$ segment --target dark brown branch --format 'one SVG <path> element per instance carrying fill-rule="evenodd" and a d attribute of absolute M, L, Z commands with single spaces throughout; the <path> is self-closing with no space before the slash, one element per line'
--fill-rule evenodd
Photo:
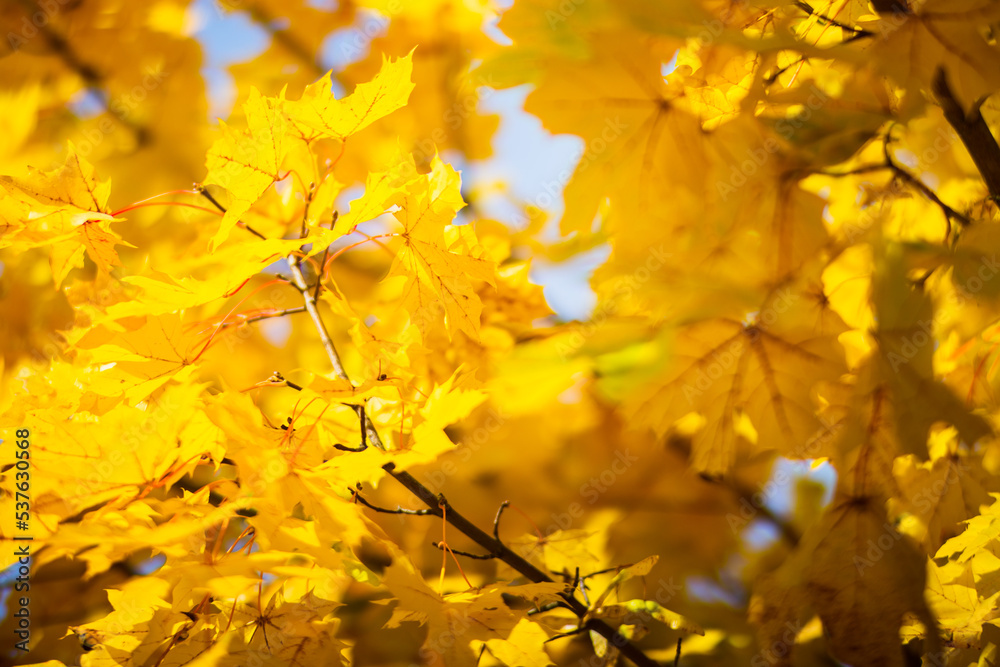
<path fill-rule="evenodd" d="M 944 112 L 945 117 L 958 134 L 973 160 L 988 188 L 992 200 L 996 203 L 1000 203 L 1000 147 L 983 117 L 978 106 L 967 114 L 961 104 L 957 101 L 947 80 L 947 76 L 943 68 L 939 68 L 936 73 L 932 85 L 933 92 Z"/>
<path fill-rule="evenodd" d="M 449 505 L 444 497 L 435 495 L 406 471 L 397 472 L 391 462 L 382 467 L 401 484 L 428 506 L 433 513 L 439 516 L 443 514 L 440 504 L 445 506 L 447 522 L 488 551 L 506 563 L 534 583 L 553 582 L 551 578 L 501 542 L 491 537 Z M 658 664 L 648 657 L 639 649 L 630 643 L 611 626 L 601 620 L 590 618 L 584 624 L 582 629 L 594 631 L 606 639 L 626 657 L 640 667 L 654 667 Z M 569 592 L 564 592 L 561 596 L 569 608 L 580 618 L 584 618 L 589 609 Z"/>

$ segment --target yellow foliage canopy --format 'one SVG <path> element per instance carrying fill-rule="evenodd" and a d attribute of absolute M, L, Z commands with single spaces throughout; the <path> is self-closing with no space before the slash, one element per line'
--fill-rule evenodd
<path fill-rule="evenodd" d="M 5 664 L 96 665 L 643 665 L 989 665 L 1000 655 L 1000 448 L 1000 212 L 1000 4 L 992 0 L 900 0 L 737 3 L 713 0 L 313 1 L 230 3 L 23 2 L 0 8 L 0 258 L 0 557 Z M 253 25 L 270 44 L 230 68 L 239 105 L 224 122 L 210 122 L 203 67 L 216 68 L 202 25 Z M 580 321 L 568 321 L 562 299 L 577 267 L 590 271 Z M 560 165 L 553 133 L 576 148 Z M 527 164 L 504 170 L 521 148 Z"/>

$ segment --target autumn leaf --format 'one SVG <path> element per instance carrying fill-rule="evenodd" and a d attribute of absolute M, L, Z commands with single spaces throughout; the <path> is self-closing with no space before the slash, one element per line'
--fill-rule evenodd
<path fill-rule="evenodd" d="M 696 469 L 713 474 L 726 473 L 736 461 L 738 438 L 794 456 L 817 456 L 822 453 L 809 445 L 822 428 L 810 396 L 813 387 L 800 384 L 805 377 L 811 382 L 836 380 L 844 370 L 836 336 L 844 330 L 839 318 L 814 318 L 814 303 L 807 293 L 785 288 L 772 295 L 763 305 L 756 321 L 746 323 L 722 319 L 699 321 L 680 328 L 672 345 L 673 357 L 664 376 L 658 379 L 632 403 L 637 418 L 665 434 L 677 420 L 694 411 L 703 415 L 707 424 L 693 437 L 692 464 Z M 748 429 L 742 420 L 746 419 L 752 427 Z"/>
<path fill-rule="evenodd" d="M 335 99 L 331 91 L 331 71 L 315 83 L 307 86 L 300 100 L 288 103 L 286 108 L 289 118 L 305 139 L 318 136 L 343 140 L 405 105 L 413 87 L 411 80 L 412 53 L 395 60 L 384 59 L 379 73 L 370 81 L 359 84 L 351 94 L 341 99 Z"/>
<path fill-rule="evenodd" d="M 400 599 L 404 609 L 413 610 L 394 614 L 393 625 L 408 620 L 415 620 L 428 626 L 427 642 L 423 645 L 431 664 L 452 665 L 476 665 L 476 657 L 469 645 L 474 642 L 485 642 L 489 646 L 499 642 L 508 653 L 514 646 L 509 639 L 528 609 L 514 610 L 508 604 L 507 599 L 523 598 L 530 601 L 551 599 L 564 588 L 558 583 L 529 584 L 522 586 L 495 584 L 484 589 L 443 596 L 430 589 L 417 574 L 400 564 L 390 566 L 381 582 Z M 549 664 L 544 652 L 544 640 L 536 633 L 530 643 L 516 645 L 526 664 Z M 442 641 L 441 637 L 451 637 L 453 641 Z"/>
<path fill-rule="evenodd" d="M 787 626 L 797 627 L 809 612 L 817 612 L 830 636 L 832 653 L 845 662 L 878 660 L 887 665 L 903 665 L 898 638 L 899 630 L 910 613 L 933 630 L 934 623 L 923 597 L 925 577 L 924 564 L 918 552 L 905 536 L 895 529 L 875 502 L 862 498 L 843 497 L 826 511 L 822 520 L 811 527 L 798 547 L 796 554 L 759 586 L 759 603 L 751 605 L 751 618 L 758 626 L 764 646 L 788 645 Z M 779 664 L 791 664 L 786 654 L 779 659 Z"/>
<path fill-rule="evenodd" d="M 999 15 L 993 3 L 974 0 L 957 3 L 930 0 L 911 13 L 897 17 L 889 15 L 858 22 L 878 36 L 869 51 L 876 66 L 905 85 L 915 82 L 930 89 L 939 68 L 943 70 L 966 114 L 979 106 L 985 98 L 1000 88 L 996 65 L 1000 64 L 1000 52 L 980 32 L 981 22 L 996 21 Z"/>
<path fill-rule="evenodd" d="M 207 162 L 208 174 L 202 183 L 202 187 L 217 186 L 225 189 L 230 195 L 231 200 L 218 231 L 212 239 L 213 249 L 223 242 L 244 214 L 272 183 L 280 179 L 279 170 L 287 149 L 285 134 L 285 117 L 282 113 L 283 96 L 276 99 L 267 99 L 254 88 L 244 106 L 248 128 L 241 131 L 222 124 L 223 137 L 214 143 L 208 154 Z"/>
<path fill-rule="evenodd" d="M 403 246 L 396 254 L 389 276 L 405 276 L 401 302 L 423 333 L 434 323 L 444 318 L 450 332 L 462 331 L 474 339 L 479 338 L 481 302 L 473 290 L 470 278 L 494 284 L 494 267 L 492 262 L 471 253 L 469 248 L 463 248 L 459 228 L 451 227 L 455 214 L 465 205 L 460 193 L 459 174 L 436 158 L 430 173 L 408 185 L 406 191 L 396 198 L 402 210 L 394 215 L 403 226 Z M 448 235 L 455 239 L 449 243 Z"/>
<path fill-rule="evenodd" d="M 391 0 L 225 3 L 208 13 L 183 2 L 23 2 L 4 5 L 0 86 L 0 292 L 0 533 L 6 662 L 58 665 L 438 665 L 715 664 L 988 665 L 998 660 L 1000 339 L 996 261 L 1000 164 L 996 3 L 985 0 L 830 0 L 760 3 L 625 0 L 401 3 Z"/>
<path fill-rule="evenodd" d="M 110 229 L 110 223 L 121 220 L 112 216 L 107 206 L 110 189 L 110 181 L 98 181 L 94 167 L 76 153 L 75 147 L 71 143 L 65 163 L 60 167 L 48 172 L 32 170 L 27 178 L 0 177 L 0 182 L 11 205 L 18 207 L 24 217 L 20 229 L 13 235 L 5 236 L 0 245 L 21 249 L 51 245 L 51 263 L 55 284 L 60 286 L 71 269 L 82 267 L 85 252 L 103 274 L 121 264 L 114 245 L 129 245 Z"/>
<path fill-rule="evenodd" d="M 147 317 L 138 322 L 126 320 L 127 324 L 118 331 L 96 330 L 83 336 L 75 345 L 87 351 L 87 357 L 95 368 L 95 390 L 103 395 L 123 396 L 132 403 L 138 402 L 170 380 L 183 381 L 194 376 L 196 359 L 206 344 L 186 330 L 179 315 L 171 314 Z"/>

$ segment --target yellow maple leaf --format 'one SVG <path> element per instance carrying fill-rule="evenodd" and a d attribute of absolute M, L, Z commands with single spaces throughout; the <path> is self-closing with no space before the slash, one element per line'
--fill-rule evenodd
<path fill-rule="evenodd" d="M 507 603 L 519 597 L 539 604 L 556 598 L 565 586 L 559 583 L 542 583 L 512 586 L 499 583 L 457 594 L 441 595 L 433 591 L 400 551 L 394 549 L 394 561 L 387 569 L 381 583 L 401 602 L 389 625 L 394 627 L 405 621 L 417 621 L 428 626 L 428 636 L 422 648 L 430 664 L 452 667 L 473 667 L 478 663 L 470 645 L 477 642 L 505 641 L 533 604 L 524 605 L 524 609 L 514 609 Z M 547 662 L 541 644 L 534 644 L 535 660 Z M 522 651 L 529 647 L 521 646 Z"/>
<path fill-rule="evenodd" d="M 936 644 L 935 624 L 924 600 L 925 575 L 923 557 L 889 521 L 876 498 L 841 496 L 804 535 L 795 554 L 776 571 L 760 580 L 755 588 L 755 598 L 751 603 L 751 620 L 758 626 L 762 645 L 766 647 L 780 646 L 777 665 L 790 665 L 797 632 L 814 611 L 819 615 L 830 642 L 831 654 L 847 664 L 880 664 L 903 667 L 899 633 L 906 617 L 911 613 L 932 630 L 930 634 L 932 651 Z"/>
<path fill-rule="evenodd" d="M 117 325 L 122 331 L 110 331 L 100 328 L 87 333 L 76 342 L 77 347 L 87 351 L 87 358 L 95 367 L 92 387 L 97 393 L 110 396 L 125 396 L 131 404 L 140 401 L 171 379 L 184 380 L 196 371 L 195 361 L 209 341 L 198 339 L 194 333 L 187 331 L 181 317 L 173 312 L 164 315 L 150 316 L 138 321 L 132 319 L 122 320 L 126 325 Z"/>
<path fill-rule="evenodd" d="M 981 30 L 983 23 L 1000 19 L 1000 6 L 989 0 L 929 0 L 915 4 L 914 12 L 900 15 L 889 14 L 858 23 L 862 27 L 870 30 L 875 37 L 869 53 L 875 66 L 905 86 L 915 83 L 925 91 L 930 91 L 939 68 L 944 70 L 955 96 L 966 112 L 977 109 L 984 99 L 1000 88 L 1000 50 L 984 36 Z"/>
<path fill-rule="evenodd" d="M 23 249 L 44 246 L 52 246 L 50 258 L 55 285 L 60 285 L 71 269 L 83 267 L 83 256 L 85 252 L 104 274 L 121 263 L 114 245 L 131 246 L 110 230 L 110 224 L 120 220 L 112 216 L 107 204 L 110 191 L 110 181 L 99 181 L 93 166 L 76 153 L 75 147 L 71 143 L 66 160 L 62 166 L 50 171 L 30 170 L 28 178 L 0 176 L 0 190 L 4 190 L 5 202 L 27 217 L 18 221 L 19 229 L 4 237 L 0 245 Z"/>
<path fill-rule="evenodd" d="M 495 264 L 487 259 L 475 256 L 462 249 L 460 243 L 446 243 L 445 231 L 464 204 L 460 191 L 460 176 L 454 169 L 435 158 L 430 173 L 407 184 L 405 191 L 397 195 L 396 201 L 402 209 L 394 214 L 404 228 L 400 235 L 403 240 L 389 273 L 389 277 L 404 276 L 402 302 L 421 332 L 426 332 L 432 324 L 444 318 L 450 332 L 462 331 L 474 339 L 479 338 L 481 302 L 474 290 L 470 278 L 495 285 Z"/>
<path fill-rule="evenodd" d="M 285 117 L 282 112 L 284 92 L 277 98 L 265 98 L 256 88 L 252 88 L 248 99 L 243 106 L 248 126 L 247 130 L 238 131 L 222 123 L 223 137 L 217 140 L 208 152 L 207 163 L 208 172 L 202 186 L 220 186 L 230 194 L 230 201 L 220 227 L 212 240 L 213 249 L 223 242 L 236 224 L 273 182 L 280 179 L 279 170 L 287 150 Z"/>
<path fill-rule="evenodd" d="M 412 53 L 392 61 L 384 58 L 381 70 L 371 81 L 359 84 L 351 94 L 339 100 L 332 95 L 332 71 L 316 82 L 306 87 L 301 99 L 287 103 L 286 110 L 289 118 L 304 138 L 323 137 L 343 140 L 405 105 L 414 87 L 410 79 L 412 70 Z"/>
<path fill-rule="evenodd" d="M 740 423 L 748 417 L 760 448 L 774 448 L 792 457 L 817 457 L 825 454 L 811 446 L 813 436 L 822 429 L 811 394 L 815 383 L 835 380 L 846 370 L 837 336 L 846 329 L 838 317 L 820 307 L 808 284 L 776 290 L 750 323 L 720 318 L 687 324 L 679 329 L 672 347 L 673 357 L 664 375 L 635 397 L 630 406 L 631 414 L 663 435 L 675 422 L 693 411 L 706 418 L 705 426 L 692 438 L 692 465 L 698 470 L 713 474 L 726 473 L 736 460 L 738 437 L 754 437 Z"/>

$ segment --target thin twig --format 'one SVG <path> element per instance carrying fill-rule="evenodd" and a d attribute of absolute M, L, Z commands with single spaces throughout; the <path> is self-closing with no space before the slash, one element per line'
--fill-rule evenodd
<path fill-rule="evenodd" d="M 316 301 L 302 274 L 300 267 L 290 255 L 287 259 L 292 276 L 292 282 L 299 290 L 304 300 L 306 309 L 309 313 L 319 334 L 323 346 L 338 378 L 349 380 L 339 355 L 319 313 Z M 368 440 L 377 448 L 384 451 L 386 449 L 377 431 L 361 405 L 353 405 L 354 409 L 365 428 Z"/>
<path fill-rule="evenodd" d="M 505 500 L 500 506 L 498 510 L 494 521 L 493 530 L 493 535 L 496 540 L 500 543 L 499 528 L 500 522 L 502 515 L 504 511 L 510 504 L 508 500 Z"/>
<path fill-rule="evenodd" d="M 850 26 L 843 23 L 818 12 L 805 2 L 799 1 L 795 1 L 795 6 L 822 22 L 842 29 L 854 33 L 855 37 L 868 36 L 874 35 L 870 31 Z"/>
<path fill-rule="evenodd" d="M 228 210 L 220 204 L 201 184 L 195 184 L 194 189 L 200 194 L 206 198 L 220 211 L 225 214 Z M 238 224 L 251 233 L 263 240 L 268 240 L 267 237 L 257 231 L 244 222 L 240 221 Z"/>
<path fill-rule="evenodd" d="M 342 451 L 358 453 L 365 451 L 368 447 L 366 439 L 366 420 L 366 413 L 363 405 L 359 405 L 359 411 L 358 409 L 360 428 L 361 445 L 358 447 L 350 447 L 339 443 L 334 445 L 334 448 Z"/>
<path fill-rule="evenodd" d="M 777 515 L 764 504 L 754 503 L 755 515 L 772 523 L 791 546 L 796 546 L 801 538 L 799 531 L 792 525 Z M 704 478 L 708 483 L 716 483 L 724 485 L 740 498 L 751 498 L 755 492 L 744 486 L 734 479 L 712 480 Z M 690 448 L 682 441 L 678 439 L 671 439 L 669 443 L 671 447 L 681 453 L 686 457 L 690 457 Z"/>
<path fill-rule="evenodd" d="M 573 637 L 578 635 L 584 632 L 584 628 L 580 627 L 575 629 L 567 632 L 561 633 L 556 634 L 546 639 L 543 643 L 548 643 L 560 639 Z"/>
<path fill-rule="evenodd" d="M 250 5 L 246 8 L 251 18 L 262 28 L 269 33 L 274 41 L 279 44 L 315 72 L 316 76 L 323 76 L 326 71 L 324 64 L 315 58 L 316 52 L 297 40 L 289 29 L 276 27 L 275 17 L 255 3 Z"/>
<path fill-rule="evenodd" d="M 305 202 L 301 225 L 300 238 L 305 238 L 308 234 L 307 222 L 309 211 L 315 191 L 315 182 L 310 182 L 308 191 Z"/>
<path fill-rule="evenodd" d="M 535 615 L 559 608 L 566 608 L 566 604 L 560 600 L 556 602 L 551 602 L 536 608 L 528 611 L 526 615 L 530 616 Z"/>
<path fill-rule="evenodd" d="M 951 231 L 950 222 L 953 218 L 964 226 L 971 224 L 971 220 L 942 201 L 933 190 L 904 168 L 895 162 L 891 154 L 889 147 L 890 140 L 888 135 L 883 145 L 883 152 L 887 164 L 895 174 L 917 189 L 940 208 L 945 215 L 948 226 L 947 232 L 949 236 Z"/>
<path fill-rule="evenodd" d="M 135 134 L 137 142 L 141 147 L 150 141 L 151 131 L 148 126 L 137 123 L 128 117 L 125 111 L 127 105 L 110 104 L 105 78 L 93 65 L 84 61 L 74 49 L 66 37 L 56 31 L 49 20 L 40 22 L 34 18 L 40 14 L 51 20 L 50 9 L 41 7 L 35 0 L 21 0 L 20 3 L 46 40 L 55 54 L 74 72 L 81 78 L 91 95 L 99 101 L 109 115 Z"/>
<path fill-rule="evenodd" d="M 861 165 L 846 171 L 832 171 L 823 169 L 807 172 L 810 173 L 834 177 L 843 177 L 868 173 L 884 170 L 891 169 L 890 165 L 882 162 L 877 163 Z"/>
<path fill-rule="evenodd" d="M 473 559 L 486 560 L 496 559 L 498 555 L 492 554 L 475 554 L 455 549 L 442 543 L 434 541 L 431 545 L 440 550 L 444 551 L 446 550 L 453 554 L 462 556 Z"/>
<path fill-rule="evenodd" d="M 436 513 L 427 509 L 421 509 L 417 510 L 398 507 L 394 509 L 385 508 L 377 506 L 369 502 L 354 489 L 347 488 L 357 502 L 379 513 L 424 516 L 435 515 Z"/>

